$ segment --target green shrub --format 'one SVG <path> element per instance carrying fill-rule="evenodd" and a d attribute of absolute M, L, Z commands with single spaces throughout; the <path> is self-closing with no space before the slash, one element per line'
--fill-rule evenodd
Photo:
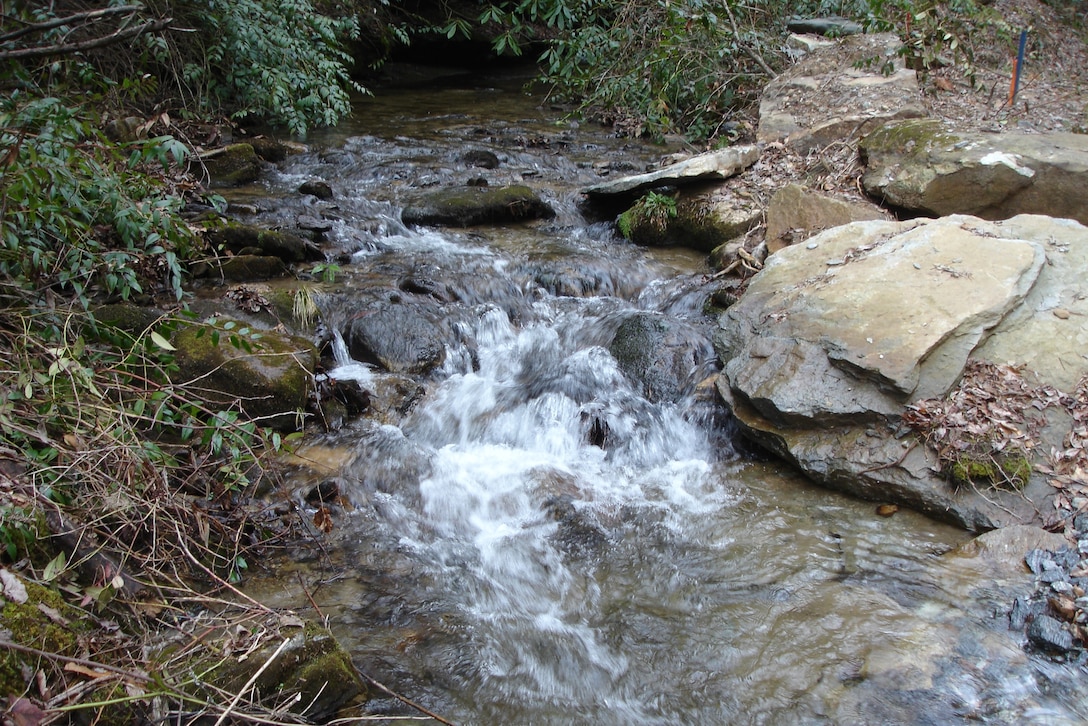
<path fill-rule="evenodd" d="M 288 128 L 293 134 L 304 135 L 310 126 L 333 125 L 351 111 L 349 89 L 364 90 L 350 80 L 348 69 L 351 59 L 342 46 L 345 40 L 356 37 L 359 28 L 354 17 L 335 19 L 318 13 L 308 0 L 186 0 L 176 3 L 176 9 L 199 28 L 198 45 L 177 47 L 177 54 L 185 60 L 182 72 L 183 88 L 190 89 L 190 101 L 209 111 L 214 104 L 233 110 L 233 118 L 257 117 Z"/>
<path fill-rule="evenodd" d="M 0 157 L 4 172 L 0 180 L 0 272 L 3 283 L 21 287 L 24 292 L 39 293 L 49 289 L 71 292 L 86 308 L 93 292 L 125 299 L 144 290 L 139 268 L 162 280 L 178 299 L 181 293 L 181 273 L 177 253 L 186 254 L 192 245 L 192 234 L 175 214 L 182 200 L 163 192 L 163 179 L 154 173 L 153 163 L 160 171 L 185 158 L 185 147 L 169 136 L 117 147 L 105 142 L 85 115 L 56 98 L 36 98 L 17 94 L 0 103 Z"/>

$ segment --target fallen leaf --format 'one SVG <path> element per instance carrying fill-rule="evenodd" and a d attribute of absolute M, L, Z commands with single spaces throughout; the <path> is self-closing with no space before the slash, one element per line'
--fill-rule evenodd
<path fill-rule="evenodd" d="M 5 569 L 0 569 L 0 588 L 4 597 L 17 604 L 21 604 L 26 602 L 28 598 L 27 590 L 17 576 Z"/>
<path fill-rule="evenodd" d="M 25 698 L 19 698 L 12 701 L 5 716 L 12 722 L 13 726 L 38 726 L 45 718 L 45 712 L 31 701 Z"/>

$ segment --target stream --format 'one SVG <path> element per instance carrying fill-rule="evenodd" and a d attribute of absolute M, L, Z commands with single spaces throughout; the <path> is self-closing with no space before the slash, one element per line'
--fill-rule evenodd
<path fill-rule="evenodd" d="M 359 100 L 352 119 L 310 138 L 310 151 L 285 160 L 258 185 L 235 192 L 232 201 L 252 204 L 251 221 L 277 225 L 299 214 L 322 215 L 333 223 L 326 242 L 345 253 L 335 284 L 320 301 L 323 321 L 338 331 L 368 300 L 434 293 L 457 335 L 438 369 L 409 381 L 354 360 L 340 346 L 332 376 L 356 379 L 368 390 L 400 390 L 402 406 L 310 438 L 290 485 L 301 508 L 313 516 L 302 496 L 321 481 L 335 481 L 343 498 L 321 547 L 300 548 L 247 582 L 248 592 L 271 605 L 307 609 L 299 578 L 364 673 L 459 724 L 938 724 L 959 722 L 1069 724 L 1088 722 L 1088 690 L 1081 666 L 1025 653 L 1022 634 L 1008 630 L 1008 605 L 1031 584 L 1025 576 L 1000 579 L 957 550 L 969 535 L 906 510 L 878 517 L 874 505 L 814 487 L 784 465 L 744 450 L 712 388 L 717 363 L 708 344 L 693 344 L 678 396 L 655 396 L 626 373 L 609 349 L 622 323 L 636 317 L 666 321 L 690 340 L 709 341 L 715 322 L 702 312 L 707 293 L 705 256 L 683 249 L 639 249 L 618 238 L 610 224 L 583 217 L 578 189 L 602 178 L 640 172 L 674 148 L 614 138 L 603 128 L 566 121 L 542 97 L 522 92 L 523 77 L 450 72 Z M 557 210 L 556 218 L 527 225 L 460 230 L 407 228 L 398 215 L 412 195 L 479 177 L 492 186 L 527 183 Z M 331 203 L 296 194 L 300 182 L 326 180 L 337 195 Z M 419 715 L 379 693 L 368 708 L 397 718 Z M 492 170 L 463 162 L 467 150 L 491 150 L 501 163 Z"/>

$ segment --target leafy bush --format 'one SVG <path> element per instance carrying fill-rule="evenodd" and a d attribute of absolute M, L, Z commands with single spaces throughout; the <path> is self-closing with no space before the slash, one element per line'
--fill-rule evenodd
<path fill-rule="evenodd" d="M 293 133 L 303 136 L 312 125 L 333 125 L 351 111 L 349 89 L 364 90 L 350 80 L 348 69 L 352 58 L 343 50 L 343 42 L 356 36 L 359 28 L 354 17 L 334 19 L 318 13 L 308 0 L 182 0 L 174 8 L 199 27 L 199 53 L 193 53 L 190 47 L 177 46 L 179 57 L 186 58 L 180 78 L 190 94 L 190 101 L 207 110 L 212 102 L 233 110 L 234 118 L 254 116 L 285 126 Z"/>
<path fill-rule="evenodd" d="M 181 294 L 181 271 L 177 253 L 188 254 L 194 236 L 175 214 L 182 201 L 163 192 L 163 179 L 152 174 L 151 163 L 161 170 L 185 159 L 185 147 L 169 136 L 117 147 L 106 143 L 86 117 L 56 98 L 36 98 L 18 94 L 0 103 L 0 157 L 4 172 L 0 180 L 0 283 L 21 288 L 23 293 L 38 294 L 48 289 L 72 293 L 86 308 L 94 291 L 124 299 L 144 291 L 141 277 L 161 280 L 177 299 Z"/>
<path fill-rule="evenodd" d="M 481 23 L 499 23 L 508 29 L 496 39 L 496 48 L 520 51 L 519 39 L 533 36 L 536 27 L 544 24 L 556 32 L 542 56 L 543 76 L 561 98 L 578 103 L 583 112 L 614 124 L 625 134 L 660 136 L 669 133 L 683 133 L 693 139 L 712 138 L 737 107 L 753 101 L 755 92 L 784 60 L 776 37 L 784 27 L 786 4 L 775 0 L 744 4 L 737 2 L 714 3 L 701 0 L 629 0 L 618 3 L 603 0 L 523 0 L 519 3 L 503 3 L 487 8 L 479 19 Z"/>

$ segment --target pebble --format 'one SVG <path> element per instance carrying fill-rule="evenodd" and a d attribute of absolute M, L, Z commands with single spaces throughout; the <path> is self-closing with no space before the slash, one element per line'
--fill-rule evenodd
<path fill-rule="evenodd" d="M 1070 583 L 1064 580 L 1059 580 L 1051 582 L 1051 587 L 1055 592 L 1063 594 L 1068 593 L 1072 593 L 1073 587 Z"/>

